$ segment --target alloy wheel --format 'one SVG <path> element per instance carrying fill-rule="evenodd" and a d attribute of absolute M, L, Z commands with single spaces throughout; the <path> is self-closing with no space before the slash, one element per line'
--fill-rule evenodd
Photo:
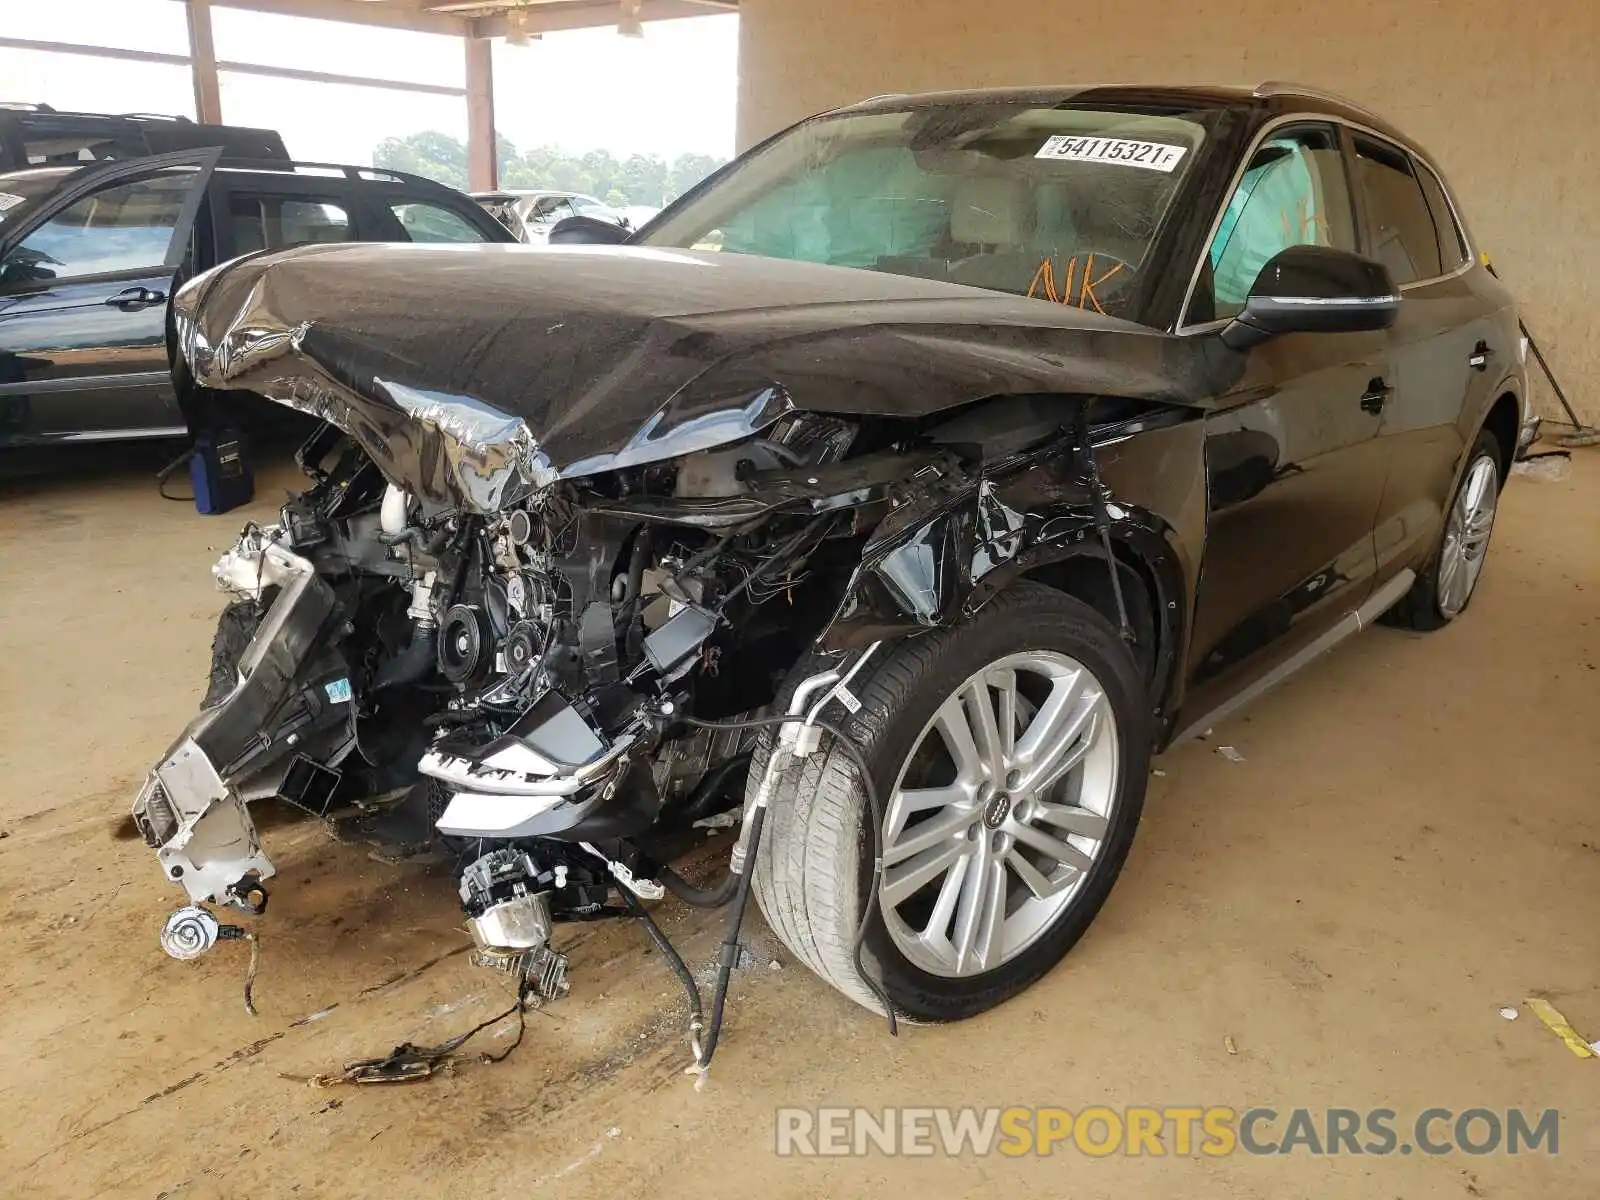
<path fill-rule="evenodd" d="M 1101 682 L 1081 663 L 1059 652 L 1040 650 L 1007 655 L 976 672 L 949 696 L 925 725 L 899 773 L 885 815 L 881 905 L 887 930 L 898 949 L 924 971 L 949 978 L 979 975 L 1012 960 L 1056 924 L 1072 904 L 1109 839 L 1119 780 L 1116 720 Z"/>
<path fill-rule="evenodd" d="M 1437 594 L 1440 613 L 1447 619 L 1456 617 L 1465 607 L 1472 594 L 1482 569 L 1496 513 L 1498 494 L 1498 472 L 1492 459 L 1485 455 L 1477 458 L 1470 466 L 1448 517 L 1440 559 Z"/>

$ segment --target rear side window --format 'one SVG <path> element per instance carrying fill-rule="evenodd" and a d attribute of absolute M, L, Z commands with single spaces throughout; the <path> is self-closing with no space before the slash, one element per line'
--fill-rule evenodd
<path fill-rule="evenodd" d="M 1470 252 L 1464 232 L 1456 218 L 1439 177 L 1427 166 L 1413 159 L 1415 170 L 1437 228 L 1442 270 L 1447 273 L 1458 269 L 1469 261 Z"/>
<path fill-rule="evenodd" d="M 409 241 L 417 243 L 464 243 L 483 242 L 488 239 L 479 229 L 459 213 L 436 203 L 416 201 L 390 203 L 389 208 L 402 227 Z"/>
<path fill-rule="evenodd" d="M 228 200 L 228 225 L 231 254 L 236 255 L 262 250 L 307 243 L 333 243 L 349 241 L 352 236 L 348 213 L 342 205 L 328 200 L 255 195 L 233 192 Z"/>
<path fill-rule="evenodd" d="M 34 231 L 8 254 L 0 272 L 0 282 L 7 284 L 46 282 L 159 267 L 164 264 L 177 222 L 192 182 L 190 175 L 174 173 L 105 187 L 73 203 Z"/>
<path fill-rule="evenodd" d="M 1357 186 L 1364 192 L 1372 255 L 1388 268 L 1396 285 L 1439 277 L 1442 273 L 1439 242 L 1430 210 L 1407 154 L 1392 145 L 1359 136 L 1355 137 Z"/>

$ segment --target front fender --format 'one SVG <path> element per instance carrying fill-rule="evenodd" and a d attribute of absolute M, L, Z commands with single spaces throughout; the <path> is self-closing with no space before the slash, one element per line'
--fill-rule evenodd
<path fill-rule="evenodd" d="M 945 465 L 927 473 L 873 533 L 833 615 L 816 640 L 819 650 L 849 649 L 958 624 L 1019 578 L 1051 579 L 1053 569 L 1071 559 L 1106 558 L 1093 497 L 1093 483 L 1070 444 L 1058 443 L 979 473 Z M 1160 716 L 1173 711 L 1180 697 L 1191 603 L 1204 539 L 1204 488 L 1201 426 L 1191 421 L 1093 447 L 1102 480 L 1110 490 L 1107 531 L 1126 583 L 1140 582 L 1148 593 L 1151 630 L 1157 644 L 1147 658 L 1154 707 Z"/>

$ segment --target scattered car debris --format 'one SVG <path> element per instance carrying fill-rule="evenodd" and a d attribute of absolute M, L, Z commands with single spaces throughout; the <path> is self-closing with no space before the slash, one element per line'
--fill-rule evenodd
<path fill-rule="evenodd" d="M 1525 1002 L 1530 1011 L 1558 1037 L 1579 1058 L 1595 1058 L 1598 1052 L 1576 1032 L 1564 1015 L 1546 1000 L 1536 997 L 1530 997 Z"/>
<path fill-rule="evenodd" d="M 414 1082 L 441 1073 L 452 1074 L 458 1061 L 457 1054 L 470 1039 L 515 1013 L 518 1019 L 516 1036 L 509 1046 L 496 1053 L 483 1052 L 478 1060 L 487 1065 L 504 1061 L 521 1045 L 526 1027 L 526 1016 L 531 1000 L 536 1000 L 528 979 L 519 980 L 515 1004 L 461 1034 L 436 1045 L 419 1045 L 408 1042 L 397 1045 L 386 1055 L 349 1061 L 339 1071 L 313 1075 L 306 1081 L 313 1087 L 321 1088 L 345 1084 L 373 1084 Z"/>
<path fill-rule="evenodd" d="M 1225 1051 L 1230 1055 L 1238 1055 L 1238 1050 L 1237 1045 L 1232 1035 L 1225 1035 L 1224 1040 Z"/>
<path fill-rule="evenodd" d="M 1563 451 L 1554 451 L 1529 457 L 1512 465 L 1511 474 L 1531 479 L 1540 482 L 1561 482 L 1568 478 L 1571 472 L 1570 453 Z"/>
<path fill-rule="evenodd" d="M 1499 1015 L 1506 1020 L 1517 1020 L 1520 1014 L 1519 1009 L 1513 1005 L 1502 1006 L 1498 1009 Z"/>
<path fill-rule="evenodd" d="M 1217 753 L 1229 761 L 1236 763 L 1241 763 L 1246 761 L 1245 756 L 1233 746 L 1224 744 L 1217 747 Z"/>

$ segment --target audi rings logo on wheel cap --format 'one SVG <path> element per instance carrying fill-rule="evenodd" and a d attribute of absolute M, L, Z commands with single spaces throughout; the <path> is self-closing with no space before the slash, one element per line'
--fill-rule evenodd
<path fill-rule="evenodd" d="M 992 830 L 998 829 L 1003 825 L 1010 813 L 1012 805 L 1010 797 L 1005 792 L 996 792 L 983 808 L 983 820 L 986 827 Z"/>

